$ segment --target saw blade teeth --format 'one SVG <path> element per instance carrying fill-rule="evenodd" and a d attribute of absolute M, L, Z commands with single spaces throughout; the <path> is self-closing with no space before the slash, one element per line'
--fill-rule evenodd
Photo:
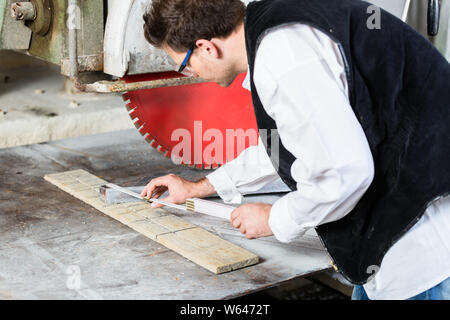
<path fill-rule="evenodd" d="M 152 144 L 153 140 L 149 134 L 145 139 L 146 142 L 150 144 Z"/>
<path fill-rule="evenodd" d="M 143 123 L 139 120 L 138 120 L 134 122 L 135 127 L 139 130 L 143 127 Z"/>
<path fill-rule="evenodd" d="M 129 115 L 132 120 L 136 120 L 137 116 L 135 112 L 133 111 L 135 110 L 131 111 Z"/>
<path fill-rule="evenodd" d="M 128 104 L 126 104 L 126 108 L 129 113 L 129 114 L 137 109 L 136 108 L 136 107 L 130 103 Z"/>
<path fill-rule="evenodd" d="M 129 92 L 127 92 L 123 94 L 122 97 L 123 101 L 127 102 L 128 100 L 129 102 L 130 98 Z"/>
<path fill-rule="evenodd" d="M 151 142 L 151 146 L 155 148 L 157 148 L 159 145 L 156 140 L 154 140 Z"/>
<path fill-rule="evenodd" d="M 146 130 L 146 124 L 145 122 L 139 130 L 139 132 L 142 136 L 146 136 L 148 134 Z"/>
<path fill-rule="evenodd" d="M 145 138 L 148 134 L 145 130 L 145 124 L 139 131 L 140 134 Z"/>

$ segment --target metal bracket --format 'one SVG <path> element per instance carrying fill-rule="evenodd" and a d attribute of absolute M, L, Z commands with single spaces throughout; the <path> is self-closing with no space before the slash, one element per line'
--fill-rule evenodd
<path fill-rule="evenodd" d="M 151 89 L 161 88 L 166 87 L 170 87 L 203 83 L 208 82 L 200 78 L 184 77 L 178 77 L 180 78 L 164 79 L 158 80 L 129 83 L 123 80 L 109 81 L 99 81 L 94 83 L 86 84 L 78 83 L 74 83 L 79 90 L 88 92 L 107 93 L 121 93 L 131 91 Z"/>
<path fill-rule="evenodd" d="M 52 20 L 52 2 L 49 0 L 33 0 L 27 1 L 17 2 L 13 3 L 10 8 L 11 17 L 17 20 L 25 20 L 25 25 L 31 29 L 33 33 L 35 33 L 41 36 L 45 36 L 49 31 Z"/>

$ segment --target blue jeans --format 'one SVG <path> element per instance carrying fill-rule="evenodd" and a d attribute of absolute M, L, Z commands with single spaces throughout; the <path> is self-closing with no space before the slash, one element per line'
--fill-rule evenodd
<path fill-rule="evenodd" d="M 450 300 L 450 278 L 448 278 L 442 282 L 434 287 L 420 294 L 406 300 Z M 363 286 L 356 285 L 353 290 L 352 296 L 352 300 L 370 300 L 367 295 L 363 287 Z"/>

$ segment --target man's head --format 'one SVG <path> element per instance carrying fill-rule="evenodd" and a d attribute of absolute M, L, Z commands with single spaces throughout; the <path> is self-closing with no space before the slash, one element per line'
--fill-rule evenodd
<path fill-rule="evenodd" d="M 239 0 L 153 0 L 150 8 L 144 15 L 144 33 L 148 42 L 156 47 L 164 49 L 172 58 L 180 66 L 189 50 L 194 48 L 187 65 L 193 72 L 195 76 L 199 76 L 207 80 L 216 82 L 225 87 L 229 85 L 239 73 L 246 71 L 246 65 L 245 38 L 243 32 L 243 21 L 245 13 L 245 4 Z"/>

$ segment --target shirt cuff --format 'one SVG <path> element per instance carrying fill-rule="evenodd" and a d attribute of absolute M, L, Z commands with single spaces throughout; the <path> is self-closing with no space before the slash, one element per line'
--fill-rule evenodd
<path fill-rule="evenodd" d="M 307 229 L 301 227 L 294 221 L 290 215 L 288 203 L 291 200 L 285 196 L 274 203 L 271 210 L 269 218 L 269 226 L 277 240 L 284 243 L 288 243 L 293 241 L 297 238 L 302 236 L 306 233 Z"/>
<path fill-rule="evenodd" d="M 226 172 L 223 166 L 212 173 L 206 176 L 206 177 L 212 185 L 217 193 L 225 203 L 232 204 L 238 204 L 242 203 L 243 197 L 241 193 L 238 190 L 235 185 Z"/>

